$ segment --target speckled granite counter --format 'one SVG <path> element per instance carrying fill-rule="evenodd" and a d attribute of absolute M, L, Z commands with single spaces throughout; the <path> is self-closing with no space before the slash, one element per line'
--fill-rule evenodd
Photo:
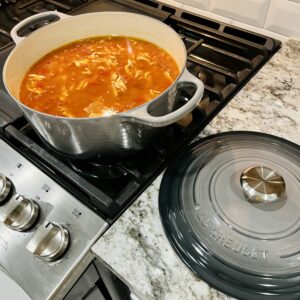
<path fill-rule="evenodd" d="M 188 269 L 174 252 L 168 241 L 161 224 L 158 208 L 158 192 L 162 176 L 159 176 L 154 182 L 117 221 L 93 247 L 93 251 L 99 259 L 105 262 L 119 277 L 125 281 L 136 295 L 142 299 L 162 299 L 166 300 L 185 299 L 229 299 L 231 298 L 211 288 Z M 259 131 L 279 136 L 300 144 L 300 41 L 289 40 L 280 50 L 259 72 L 201 134 L 201 137 L 224 131 L 245 130 Z"/>

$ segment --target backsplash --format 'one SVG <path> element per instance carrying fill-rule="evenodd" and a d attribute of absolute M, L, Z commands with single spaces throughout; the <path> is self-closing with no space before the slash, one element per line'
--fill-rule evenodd
<path fill-rule="evenodd" d="M 300 0 L 217 0 L 161 0 L 158 2 L 162 2 L 194 12 L 196 14 L 202 15 L 259 33 L 268 35 L 278 39 L 285 40 L 290 37 L 300 39 Z"/>

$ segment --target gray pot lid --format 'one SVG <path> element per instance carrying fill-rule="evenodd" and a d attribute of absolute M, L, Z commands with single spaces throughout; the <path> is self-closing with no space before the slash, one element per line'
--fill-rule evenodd
<path fill-rule="evenodd" d="M 243 299 L 263 299 L 267 298 L 300 299 L 300 147 L 288 141 L 269 135 L 251 132 L 233 132 L 215 135 L 192 144 L 167 170 L 163 178 L 160 190 L 159 205 L 162 222 L 167 236 L 178 255 L 192 271 L 212 285 L 230 295 Z"/>

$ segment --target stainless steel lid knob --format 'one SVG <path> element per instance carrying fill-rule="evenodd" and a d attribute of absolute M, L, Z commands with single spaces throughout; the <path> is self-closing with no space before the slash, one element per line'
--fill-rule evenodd
<path fill-rule="evenodd" d="M 39 226 L 32 238 L 27 245 L 26 249 L 36 256 L 46 261 L 53 261 L 61 257 L 65 252 L 69 243 L 69 232 L 61 225 L 57 223 L 47 221 L 40 226 Z"/>
<path fill-rule="evenodd" d="M 5 176 L 1 174 L 0 175 L 0 204 L 5 201 L 11 189 L 11 185 L 12 185 L 10 180 Z"/>
<path fill-rule="evenodd" d="M 8 227 L 14 230 L 19 231 L 24 231 L 30 228 L 36 221 L 39 214 L 39 206 L 34 200 L 28 199 L 22 196 L 17 194 L 4 206 L 1 207 L 0 214 L 0 220 Z"/>
<path fill-rule="evenodd" d="M 243 171 L 241 178 L 241 183 L 243 190 L 245 196 L 248 201 L 254 203 L 266 203 L 281 200 L 285 192 L 285 184 L 284 180 L 281 175 L 269 168 L 262 166 L 252 166 Z"/>

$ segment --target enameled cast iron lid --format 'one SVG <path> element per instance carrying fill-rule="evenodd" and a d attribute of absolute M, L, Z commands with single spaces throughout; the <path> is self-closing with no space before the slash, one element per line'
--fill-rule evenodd
<path fill-rule="evenodd" d="M 285 140 L 273 136 L 251 132 L 234 132 L 215 135 L 195 143 L 177 160 L 167 170 L 162 181 L 159 200 L 161 219 L 167 236 L 178 255 L 192 271 L 212 285 L 228 294 L 241 299 L 276 299 L 300 299 L 300 147 Z"/>

